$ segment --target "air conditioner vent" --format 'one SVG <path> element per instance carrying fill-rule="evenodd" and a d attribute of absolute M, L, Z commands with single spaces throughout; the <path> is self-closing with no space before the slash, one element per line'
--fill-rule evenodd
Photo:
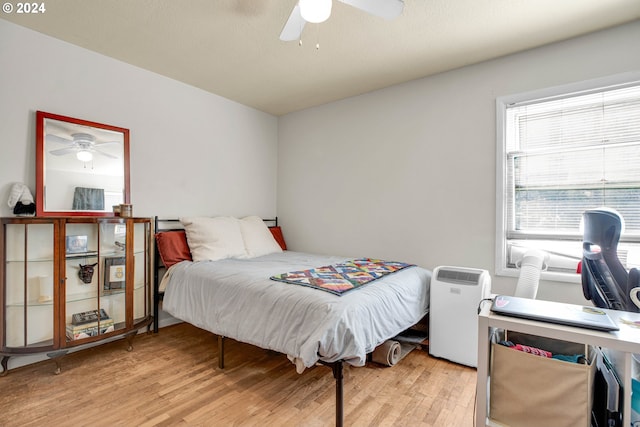
<path fill-rule="evenodd" d="M 471 272 L 459 270 L 440 269 L 438 272 L 437 279 L 445 282 L 462 284 L 467 285 L 477 285 L 482 272 Z"/>

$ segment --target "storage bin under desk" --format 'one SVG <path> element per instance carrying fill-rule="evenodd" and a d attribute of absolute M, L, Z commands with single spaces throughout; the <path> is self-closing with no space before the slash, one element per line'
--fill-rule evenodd
<path fill-rule="evenodd" d="M 507 332 L 506 339 L 514 343 L 543 349 L 553 353 L 567 355 L 586 354 L 588 364 L 575 363 L 540 356 L 520 351 L 495 343 L 491 343 L 491 357 L 489 407 L 489 419 L 513 427 L 533 427 L 546 426 L 563 427 L 590 426 L 591 411 L 593 396 L 593 383 L 596 370 L 596 357 L 590 346 L 519 333 Z"/>

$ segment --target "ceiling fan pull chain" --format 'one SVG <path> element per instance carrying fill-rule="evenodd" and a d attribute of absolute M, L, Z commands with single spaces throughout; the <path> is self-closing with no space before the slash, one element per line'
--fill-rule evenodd
<path fill-rule="evenodd" d="M 302 41 L 302 31 L 304 27 L 304 20 L 301 20 L 299 23 L 299 46 L 302 46 L 303 42 Z"/>

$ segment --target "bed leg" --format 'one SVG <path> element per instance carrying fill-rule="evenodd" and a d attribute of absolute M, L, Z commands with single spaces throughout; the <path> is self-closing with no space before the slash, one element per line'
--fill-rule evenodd
<path fill-rule="evenodd" d="M 153 332 L 157 334 L 159 331 L 159 319 L 160 305 L 163 298 L 164 293 L 160 294 L 157 290 L 155 291 L 154 292 L 154 296 L 153 319 Z"/>
<path fill-rule="evenodd" d="M 153 333 L 155 333 L 157 334 L 159 330 L 159 321 L 158 317 L 159 309 L 157 305 L 154 307 L 153 324 Z"/>
<path fill-rule="evenodd" d="M 220 369 L 224 369 L 224 336 L 218 335 L 218 366 Z"/>
<path fill-rule="evenodd" d="M 332 364 L 332 369 L 334 378 L 336 382 L 336 427 L 343 427 L 343 361 L 337 361 Z"/>

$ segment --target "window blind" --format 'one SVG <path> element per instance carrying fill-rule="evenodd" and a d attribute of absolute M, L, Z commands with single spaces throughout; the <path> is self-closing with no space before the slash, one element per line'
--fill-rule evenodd
<path fill-rule="evenodd" d="M 581 238 L 580 223 L 584 210 L 606 206 L 616 209 L 625 220 L 625 232 L 621 241 L 640 236 L 640 83 L 628 86 L 510 105 L 506 106 L 506 120 L 507 238 L 524 239 L 569 240 Z"/>

